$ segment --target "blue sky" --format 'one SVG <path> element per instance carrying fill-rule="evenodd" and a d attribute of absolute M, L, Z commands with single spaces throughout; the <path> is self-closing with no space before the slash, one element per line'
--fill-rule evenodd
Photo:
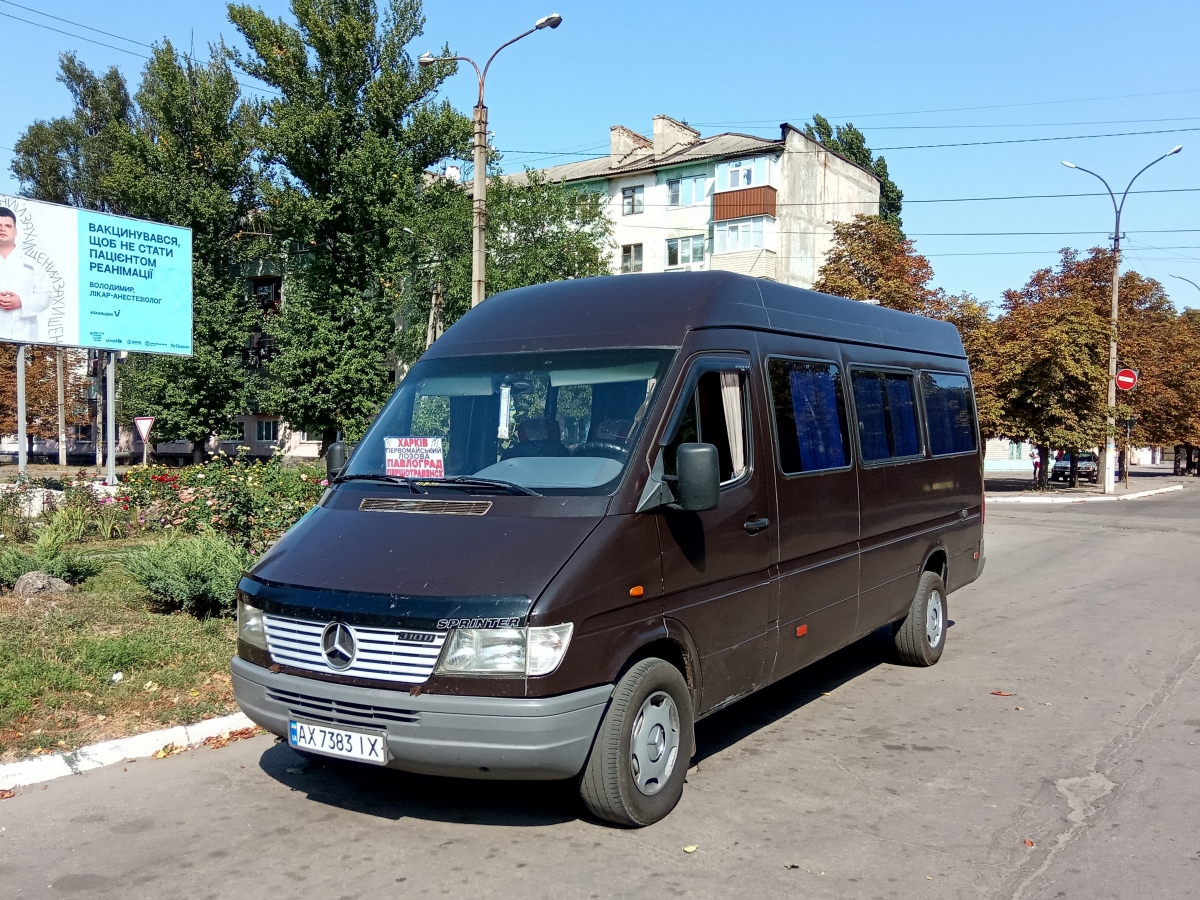
<path fill-rule="evenodd" d="M 1113 213 L 1107 196 L 963 202 L 915 202 L 981 197 L 1082 193 L 1103 189 L 1095 179 L 1059 165 L 1064 158 L 1104 174 L 1119 192 L 1141 166 L 1180 143 L 1185 150 L 1142 175 L 1135 189 L 1163 192 L 1130 195 L 1124 214 L 1124 263 L 1162 281 L 1178 306 L 1200 306 L 1200 290 L 1170 275 L 1200 280 L 1200 23 L 1194 2 L 1012 2 L 1001 4 L 915 2 L 838 4 L 760 1 L 754 4 L 597 0 L 426 3 L 427 29 L 411 48 L 414 56 L 447 42 L 457 52 L 481 58 L 548 12 L 561 12 L 564 25 L 529 37 L 498 56 L 486 85 L 491 127 L 508 168 L 564 162 L 579 156 L 548 156 L 551 151 L 606 152 L 609 125 L 622 124 L 647 133 L 655 113 L 684 119 L 706 134 L 733 131 L 775 136 L 781 121 L 803 124 L 815 112 L 859 126 L 887 158 L 893 178 L 905 192 L 904 225 L 933 266 L 938 285 L 996 303 L 1005 288 L 1020 286 L 1036 268 L 1053 263 L 1061 246 L 1085 248 L 1107 241 Z M 74 0 L 2 0 L 0 12 L 143 53 L 145 48 L 32 13 L 20 5 L 148 44 L 167 36 L 178 46 L 201 48 L 219 37 L 238 44 L 222 3 L 200 0 L 186 4 L 130 0 L 108 6 Z M 4 68 L 16 89 L 0 107 L 0 147 L 10 148 L 29 122 L 66 113 L 70 98 L 55 80 L 58 52 L 73 49 L 94 69 L 116 64 L 135 82 L 143 59 L 0 15 Z M 474 102 L 474 75 L 464 71 L 447 84 L 446 96 L 466 112 Z M 0 150 L 0 190 L 14 190 L 8 150 Z M 1051 141 L 1029 139 L 1152 131 L 1162 133 Z M 902 148 L 983 141 L 1025 141 L 978 146 Z M 260 3 L 272 15 L 287 15 L 285 0 Z"/>

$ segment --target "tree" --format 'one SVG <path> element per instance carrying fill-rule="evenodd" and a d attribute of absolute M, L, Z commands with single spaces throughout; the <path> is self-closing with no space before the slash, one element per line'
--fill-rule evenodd
<path fill-rule="evenodd" d="M 488 295 L 539 283 L 611 274 L 610 259 L 612 225 L 599 194 L 548 180 L 533 169 L 522 174 L 490 178 L 488 190 Z M 412 363 L 425 349 L 425 327 L 433 292 L 440 283 L 444 302 L 443 320 L 446 328 L 470 309 L 471 265 L 471 199 L 460 187 L 443 182 L 427 193 L 427 214 L 413 242 L 412 260 L 396 257 L 400 266 L 411 271 L 407 281 L 399 272 L 393 282 L 401 287 L 406 327 L 402 341 L 402 357 Z"/>
<path fill-rule="evenodd" d="M 898 226 L 878 216 L 858 214 L 850 222 L 833 222 L 834 237 L 833 245 L 819 271 L 814 290 L 862 301 L 873 300 L 886 307 L 906 312 L 923 313 L 934 293 L 929 284 L 934 272 L 925 257 L 915 252 L 913 242 L 905 237 Z"/>
<path fill-rule="evenodd" d="M 113 141 L 132 126 L 134 110 L 124 77 L 115 66 L 97 76 L 71 53 L 60 55 L 59 80 L 72 96 L 74 107 L 70 116 L 33 123 L 17 141 L 11 169 L 25 195 L 33 199 L 107 212 L 124 212 L 112 204 L 100 185 L 103 174 L 112 167 Z"/>
<path fill-rule="evenodd" d="M 834 152 L 872 172 L 881 182 L 879 217 L 898 230 L 902 228 L 901 214 L 903 194 L 899 187 L 890 179 L 886 162 L 883 156 L 876 157 L 866 145 L 865 135 L 850 123 L 834 127 L 822 115 L 814 114 L 812 123 L 805 125 L 805 134 Z"/>
<path fill-rule="evenodd" d="M 278 90 L 280 96 L 266 103 L 263 136 L 264 158 L 274 171 L 265 191 L 265 228 L 284 240 L 280 250 L 291 248 L 285 307 L 270 328 L 278 349 L 262 399 L 300 429 L 322 434 L 326 445 L 342 430 L 352 439 L 360 435 L 392 388 L 387 362 L 398 351 L 395 299 L 386 283 L 396 255 L 411 256 L 411 247 L 396 238 L 416 218 L 420 195 L 429 180 L 426 170 L 445 158 L 467 156 L 471 122 L 435 96 L 440 83 L 454 71 L 453 63 L 419 68 L 405 49 L 422 31 L 424 20 L 418 0 L 390 0 L 381 14 L 373 0 L 292 0 L 295 26 L 245 5 L 230 5 L 229 16 L 249 44 L 250 54 L 233 56 L 240 69 Z"/>
<path fill-rule="evenodd" d="M 57 370 L 57 352 L 64 354 L 64 388 L 66 425 L 84 424 L 89 417 L 85 394 L 89 381 L 82 371 L 87 355 L 81 351 L 61 350 L 55 346 L 27 346 L 26 353 L 26 422 L 29 438 L 55 439 L 58 435 Z M 0 343 L 0 435 L 17 432 L 16 367 L 17 348 L 15 344 Z"/>
<path fill-rule="evenodd" d="M 18 143 L 13 169 L 27 195 L 189 227 L 193 232 L 194 355 L 189 358 L 133 354 L 120 366 L 120 416 L 127 424 L 133 415 L 155 415 L 157 432 L 164 438 L 202 442 L 245 409 L 244 378 L 239 365 L 241 346 L 256 319 L 236 270 L 238 262 L 262 252 L 261 242 L 245 241 L 243 231 L 257 203 L 259 180 L 255 166 L 260 110 L 256 103 L 243 100 L 223 47 L 214 47 L 206 64 L 177 54 L 169 42 L 161 44 L 146 65 L 136 97 L 131 101 L 123 79 L 116 69 L 97 77 L 71 55 L 63 56 L 61 80 L 70 88 L 76 107 L 68 117 L 33 124 Z"/>
<path fill-rule="evenodd" d="M 995 327 L 997 393 L 1003 409 L 1002 433 L 1011 438 L 1033 442 L 1041 454 L 1041 478 L 1046 478 L 1050 447 L 1077 450 L 1094 446 L 1104 441 L 1109 325 L 1099 308 L 1098 297 L 1103 288 L 1101 249 L 1082 260 L 1074 250 L 1062 250 L 1059 268 L 1038 269 L 1022 289 L 1005 291 L 1002 314 Z"/>

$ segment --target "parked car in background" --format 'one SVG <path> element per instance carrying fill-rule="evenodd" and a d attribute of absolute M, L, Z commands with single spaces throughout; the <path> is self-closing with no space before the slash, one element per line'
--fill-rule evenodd
<path fill-rule="evenodd" d="M 1097 457 L 1094 452 L 1087 451 L 1078 453 L 1078 476 L 1080 480 L 1086 480 L 1097 484 L 1099 472 Z M 1050 477 L 1052 481 L 1068 481 L 1070 477 L 1071 454 L 1067 453 L 1053 464 Z"/>

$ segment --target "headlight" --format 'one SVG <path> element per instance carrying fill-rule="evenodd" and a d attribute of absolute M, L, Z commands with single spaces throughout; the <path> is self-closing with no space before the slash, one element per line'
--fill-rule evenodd
<path fill-rule="evenodd" d="M 238 639 L 263 650 L 268 650 L 262 611 L 239 598 L 237 614 L 238 630 Z"/>
<path fill-rule="evenodd" d="M 544 675 L 552 673 L 560 664 L 569 644 L 574 625 L 568 624 L 546 627 L 488 629 L 456 629 L 450 632 L 436 670 L 437 674 L 521 675 Z"/>

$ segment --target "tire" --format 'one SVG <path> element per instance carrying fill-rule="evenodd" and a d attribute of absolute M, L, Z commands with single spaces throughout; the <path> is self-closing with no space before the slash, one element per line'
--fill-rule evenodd
<path fill-rule="evenodd" d="M 937 663 L 944 649 L 948 618 L 945 586 L 940 576 L 933 572 L 927 571 L 922 573 L 908 616 L 897 625 L 894 638 L 900 660 L 907 665 L 928 667 Z"/>
<path fill-rule="evenodd" d="M 689 689 L 679 669 L 663 659 L 651 658 L 637 662 L 617 683 L 580 778 L 580 795 L 587 809 L 597 818 L 623 826 L 640 827 L 655 823 L 670 813 L 681 797 L 689 761 L 694 751 L 693 711 Z"/>

